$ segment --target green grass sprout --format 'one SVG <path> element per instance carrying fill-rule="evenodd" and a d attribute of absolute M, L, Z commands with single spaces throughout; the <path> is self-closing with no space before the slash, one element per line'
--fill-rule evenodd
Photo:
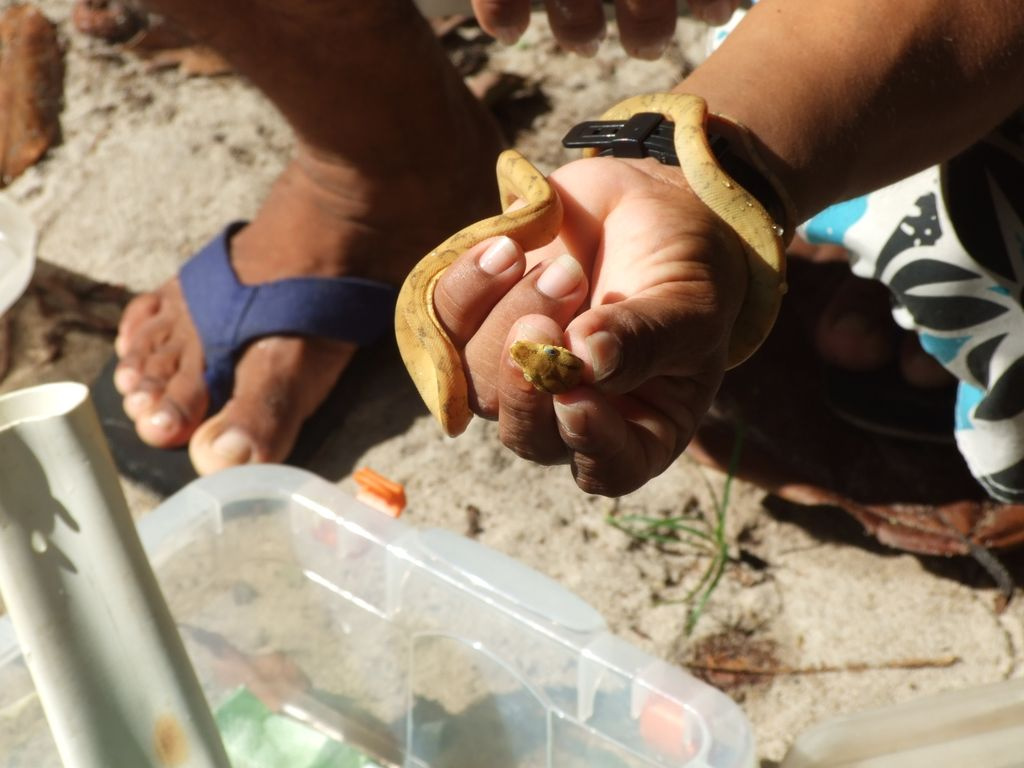
<path fill-rule="evenodd" d="M 704 515 L 687 513 L 665 518 L 637 515 L 607 516 L 607 522 L 636 540 L 661 545 L 687 543 L 711 556 L 711 560 L 698 582 L 679 602 L 690 604 L 685 627 L 686 636 L 691 635 L 719 584 L 729 561 L 729 546 L 726 536 L 726 523 L 733 481 L 738 470 L 746 429 L 741 422 L 737 427 L 725 479 L 720 497 L 708 483 L 714 509 L 713 519 L 709 520 Z"/>

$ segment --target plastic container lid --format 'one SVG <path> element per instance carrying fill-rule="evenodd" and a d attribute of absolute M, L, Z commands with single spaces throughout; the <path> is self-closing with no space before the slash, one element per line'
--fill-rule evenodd
<path fill-rule="evenodd" d="M 140 521 L 140 533 L 211 704 L 216 708 L 245 688 L 273 710 L 362 749 L 386 766 L 530 766 L 754 768 L 752 729 L 737 705 L 721 692 L 611 635 L 598 612 L 554 581 L 491 549 L 441 529 L 420 530 L 367 507 L 309 472 L 287 467 L 259 466 L 233 469 L 193 482 Z M 0 620 L 0 768 L 60 766 L 7 619 Z"/>
<path fill-rule="evenodd" d="M 36 228 L 24 211 L 6 196 L 0 194 L 0 314 L 6 312 L 20 297 L 29 283 L 34 269 L 36 237 Z"/>
<path fill-rule="evenodd" d="M 1024 764 L 1024 679 L 1018 678 L 914 699 L 897 705 L 836 717 L 813 726 L 801 733 L 781 764 L 781 768 L 1016 768 Z"/>

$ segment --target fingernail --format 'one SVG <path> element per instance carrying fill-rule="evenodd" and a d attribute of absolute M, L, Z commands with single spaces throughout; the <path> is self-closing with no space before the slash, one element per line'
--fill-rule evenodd
<path fill-rule="evenodd" d="M 253 454 L 253 444 L 251 438 L 242 430 L 235 428 L 229 428 L 218 436 L 211 445 L 211 450 L 221 458 L 235 464 L 243 464 L 248 462 Z"/>
<path fill-rule="evenodd" d="M 711 26 L 718 26 L 726 24 L 731 19 L 733 12 L 732 2 L 729 0 L 713 0 L 701 6 L 700 18 Z"/>
<path fill-rule="evenodd" d="M 536 284 L 538 291 L 553 299 L 561 299 L 572 293 L 579 285 L 584 276 L 582 269 L 577 261 L 570 254 L 563 254 L 548 265 L 540 276 Z"/>
<path fill-rule="evenodd" d="M 593 58 L 598 52 L 600 48 L 602 40 L 600 37 L 586 41 L 580 42 L 562 42 L 561 47 L 565 50 L 585 58 Z"/>
<path fill-rule="evenodd" d="M 673 38 L 666 38 L 659 41 L 656 41 L 636 46 L 629 52 L 631 57 L 648 61 L 653 61 L 661 58 L 667 49 Z"/>
<path fill-rule="evenodd" d="M 520 321 L 516 323 L 514 336 L 516 339 L 536 342 L 548 344 L 554 342 L 549 334 L 544 332 L 526 321 Z"/>
<path fill-rule="evenodd" d="M 478 260 L 478 264 L 483 271 L 493 276 L 498 275 L 510 268 L 515 263 L 518 256 L 516 245 L 508 236 L 501 236 L 482 253 Z"/>
<path fill-rule="evenodd" d="M 617 368 L 621 353 L 621 346 L 618 340 L 612 333 L 605 331 L 598 331 L 587 337 L 586 344 L 590 355 L 595 381 L 601 381 L 612 373 Z"/>
<path fill-rule="evenodd" d="M 556 399 L 554 402 L 554 410 L 556 418 L 560 425 L 563 431 L 572 436 L 582 436 L 586 433 L 587 423 L 587 415 L 585 409 L 574 403 L 562 403 Z"/>
<path fill-rule="evenodd" d="M 513 45 L 518 42 L 525 30 L 523 27 L 509 26 L 503 26 L 494 28 L 494 36 L 498 41 L 504 45 L 509 46 Z"/>
<path fill-rule="evenodd" d="M 159 409 L 148 417 L 147 420 L 150 425 L 164 432 L 170 432 L 177 428 L 178 422 L 177 416 L 166 409 Z"/>

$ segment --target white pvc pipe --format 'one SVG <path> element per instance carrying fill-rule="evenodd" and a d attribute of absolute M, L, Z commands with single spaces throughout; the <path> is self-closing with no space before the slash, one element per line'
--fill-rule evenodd
<path fill-rule="evenodd" d="M 229 767 L 216 726 L 138 537 L 87 389 L 80 384 L 62 383 L 36 387 L 0 397 L 0 588 L 64 765 L 69 768 Z"/>

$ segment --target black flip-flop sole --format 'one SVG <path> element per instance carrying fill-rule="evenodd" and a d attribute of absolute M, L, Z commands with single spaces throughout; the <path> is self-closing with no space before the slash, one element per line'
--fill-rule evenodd
<path fill-rule="evenodd" d="M 956 384 L 930 389 L 908 385 L 895 361 L 884 368 L 869 372 L 854 372 L 825 365 L 823 372 L 823 381 L 826 403 L 833 412 L 845 421 L 868 431 L 905 440 L 952 444 L 954 440 L 954 416 L 956 392 Z"/>
<path fill-rule="evenodd" d="M 100 419 L 100 423 L 119 472 L 125 477 L 141 484 L 163 497 L 169 496 L 198 477 L 191 463 L 186 448 L 165 449 L 149 446 L 137 436 L 133 422 L 124 412 L 122 406 L 122 396 L 114 387 L 113 374 L 119 359 L 114 354 L 107 362 L 91 386 L 91 395 Z"/>

